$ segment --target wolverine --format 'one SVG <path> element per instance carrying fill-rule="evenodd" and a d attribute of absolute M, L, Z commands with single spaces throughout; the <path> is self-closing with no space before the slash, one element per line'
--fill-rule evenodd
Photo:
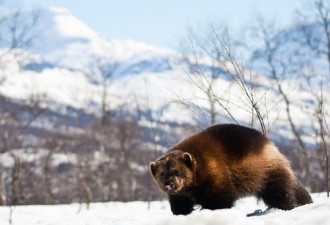
<path fill-rule="evenodd" d="M 161 189 L 168 194 L 172 213 L 176 215 L 186 215 L 192 212 L 195 205 L 200 205 L 202 209 L 216 209 L 231 208 L 237 199 L 247 196 L 253 195 L 262 200 L 270 208 L 276 208 L 286 210 L 312 202 L 311 197 L 295 176 L 288 161 L 268 138 L 257 130 L 235 124 L 219 124 L 207 128 L 187 138 L 170 148 L 165 155 L 150 163 L 150 172 Z"/>

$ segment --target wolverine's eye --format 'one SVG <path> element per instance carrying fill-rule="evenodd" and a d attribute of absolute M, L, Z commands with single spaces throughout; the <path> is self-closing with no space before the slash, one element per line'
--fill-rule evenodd
<path fill-rule="evenodd" d="M 181 172 L 179 171 L 175 171 L 174 174 L 176 176 L 181 176 Z"/>
<path fill-rule="evenodd" d="M 163 182 L 164 178 L 164 174 L 162 173 L 161 172 L 160 177 L 161 182 Z"/>

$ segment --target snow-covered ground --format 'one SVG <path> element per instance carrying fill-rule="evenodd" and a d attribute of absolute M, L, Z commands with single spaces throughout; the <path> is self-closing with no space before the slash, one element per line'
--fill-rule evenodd
<path fill-rule="evenodd" d="M 285 211 L 273 209 L 269 211 L 266 215 L 246 217 L 246 214 L 250 213 L 257 209 L 264 209 L 266 208 L 262 202 L 258 203 L 255 198 L 246 198 L 238 201 L 235 207 L 231 209 L 219 210 L 212 211 L 208 210 L 196 210 L 191 214 L 187 216 L 175 216 L 171 214 L 169 205 L 167 201 L 157 202 L 152 202 L 149 211 L 147 202 L 132 202 L 124 203 L 120 202 L 98 203 L 92 203 L 88 211 L 85 205 L 82 206 L 78 204 L 47 206 L 18 206 L 13 209 L 13 219 L 12 224 L 17 225 L 117 225 L 196 225 L 247 225 L 251 224 L 256 225 L 273 225 L 277 224 L 282 225 L 330 225 L 330 198 L 326 198 L 326 194 L 313 194 L 314 203 L 296 208 L 290 211 Z M 0 224 L 3 225 L 9 224 L 10 207 L 0 207 Z"/>

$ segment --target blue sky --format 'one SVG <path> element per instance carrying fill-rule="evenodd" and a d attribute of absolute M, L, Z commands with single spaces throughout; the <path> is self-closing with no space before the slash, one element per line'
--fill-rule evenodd
<path fill-rule="evenodd" d="M 179 42 L 178 40 L 186 34 L 188 26 L 201 27 L 210 23 L 217 24 L 226 24 L 236 31 L 252 22 L 254 17 L 258 13 L 268 18 L 272 19 L 276 18 L 279 23 L 286 24 L 290 20 L 295 9 L 301 5 L 301 0 L 205 0 L 201 1 L 191 0 L 168 0 L 164 1 L 154 0 L 52 0 L 19 0 L 21 5 L 26 6 L 32 5 L 49 6 L 57 6 L 69 9 L 74 15 L 99 33 L 109 38 L 122 39 L 131 39 L 145 42 L 153 45 L 173 48 L 177 46 Z"/>

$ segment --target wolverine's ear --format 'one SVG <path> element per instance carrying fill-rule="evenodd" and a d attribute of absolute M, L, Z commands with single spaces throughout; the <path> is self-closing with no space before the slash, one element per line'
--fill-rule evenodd
<path fill-rule="evenodd" d="M 155 162 L 151 162 L 149 165 L 150 171 L 153 176 L 155 176 L 156 170 L 156 163 Z"/>
<path fill-rule="evenodd" d="M 186 165 L 191 166 L 193 163 L 194 162 L 193 157 L 190 153 L 184 152 L 186 153 L 181 154 L 183 155 L 181 156 Z"/>

